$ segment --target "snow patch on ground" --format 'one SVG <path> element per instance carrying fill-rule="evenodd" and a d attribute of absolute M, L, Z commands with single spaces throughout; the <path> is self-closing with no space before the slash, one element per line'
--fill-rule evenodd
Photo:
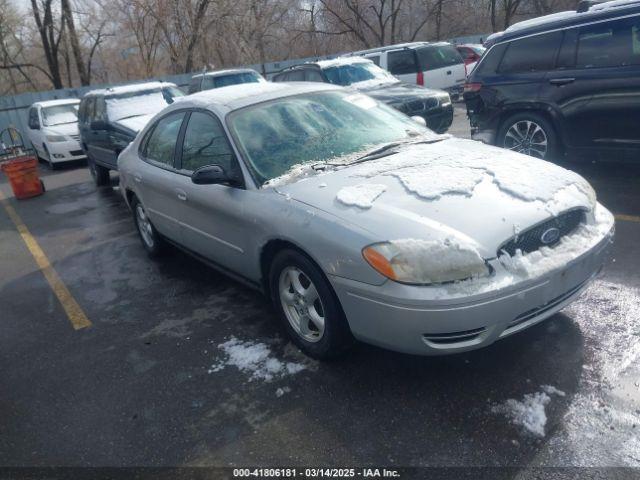
<path fill-rule="evenodd" d="M 501 404 L 492 407 L 492 412 L 496 414 L 503 414 L 514 424 L 524 428 L 528 432 L 538 437 L 544 437 L 547 420 L 545 407 L 551 402 L 551 395 L 565 396 L 565 393 L 549 385 L 544 385 L 541 392 L 525 394 L 522 400 L 510 399 Z"/>
<path fill-rule="evenodd" d="M 233 366 L 239 369 L 241 372 L 249 374 L 249 380 L 262 380 L 268 382 L 276 378 L 280 378 L 298 373 L 306 368 L 305 365 L 299 363 L 282 361 L 274 357 L 269 347 L 264 343 L 240 340 L 235 337 L 232 337 L 225 342 L 218 345 L 218 348 L 224 352 L 227 358 L 212 365 L 207 373 L 215 373 L 223 370 L 228 366 Z"/>
<path fill-rule="evenodd" d="M 640 369 L 640 328 L 637 323 L 640 316 L 640 288 L 603 280 L 598 280 L 588 289 L 580 300 L 563 309 L 563 313 L 576 323 L 584 339 L 585 360 L 580 379 L 581 391 L 573 396 L 571 403 L 563 419 L 563 428 L 550 440 L 548 449 L 540 459 L 545 465 L 592 467 L 626 466 L 640 468 L 640 443 L 639 439 L 640 419 L 640 410 L 637 405 L 638 394 L 631 394 L 620 387 L 626 382 L 632 385 Z"/>
<path fill-rule="evenodd" d="M 364 209 L 368 209 L 372 207 L 374 201 L 388 188 L 382 184 L 359 184 L 354 186 L 344 187 L 337 192 L 336 199 L 340 202 L 348 206 L 355 206 Z"/>

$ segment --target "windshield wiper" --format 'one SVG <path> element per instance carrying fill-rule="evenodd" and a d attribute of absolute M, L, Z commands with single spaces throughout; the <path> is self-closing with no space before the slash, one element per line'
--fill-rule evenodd
<path fill-rule="evenodd" d="M 398 147 L 405 145 L 430 144 L 444 140 L 444 138 L 437 138 L 425 140 L 415 141 L 411 139 L 407 139 L 403 141 L 398 141 L 387 144 L 373 150 L 353 161 L 348 163 L 347 165 L 352 165 L 380 158 L 394 154 L 398 152 Z"/>

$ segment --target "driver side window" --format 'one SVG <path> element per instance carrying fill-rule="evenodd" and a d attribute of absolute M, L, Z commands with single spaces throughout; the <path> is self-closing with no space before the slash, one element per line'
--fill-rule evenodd
<path fill-rule="evenodd" d="M 194 171 L 201 167 L 215 164 L 219 165 L 229 174 L 239 173 L 232 149 L 228 142 L 222 126 L 216 118 L 206 113 L 194 111 L 190 117 L 185 131 L 182 152 L 182 170 Z"/>

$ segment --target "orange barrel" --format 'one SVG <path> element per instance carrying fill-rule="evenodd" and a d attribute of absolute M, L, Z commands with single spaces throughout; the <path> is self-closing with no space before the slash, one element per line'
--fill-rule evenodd
<path fill-rule="evenodd" d="M 13 159 L 6 161 L 1 164 L 1 168 L 8 178 L 14 194 L 17 199 L 23 199 L 41 195 L 44 191 L 44 186 L 39 177 L 37 167 L 38 163 L 36 157 L 27 156 Z"/>

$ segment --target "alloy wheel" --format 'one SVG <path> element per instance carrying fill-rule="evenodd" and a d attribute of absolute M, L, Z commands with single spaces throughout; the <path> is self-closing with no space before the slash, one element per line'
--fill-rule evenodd
<path fill-rule="evenodd" d="M 153 228 L 150 221 L 147 216 L 145 211 L 142 205 L 139 202 L 136 206 L 136 216 L 138 229 L 145 244 L 150 248 L 154 248 L 154 237 Z"/>
<path fill-rule="evenodd" d="M 548 140 L 547 135 L 543 128 L 535 122 L 530 120 L 522 120 L 515 123 L 507 130 L 504 140 L 504 148 L 521 153 L 543 159 L 545 158 L 548 150 Z"/>
<path fill-rule="evenodd" d="M 296 333 L 306 341 L 314 343 L 320 341 L 323 337 L 325 329 L 325 310 L 316 287 L 306 274 L 297 267 L 290 266 L 283 269 L 279 278 L 279 295 L 283 310 L 289 323 Z"/>

